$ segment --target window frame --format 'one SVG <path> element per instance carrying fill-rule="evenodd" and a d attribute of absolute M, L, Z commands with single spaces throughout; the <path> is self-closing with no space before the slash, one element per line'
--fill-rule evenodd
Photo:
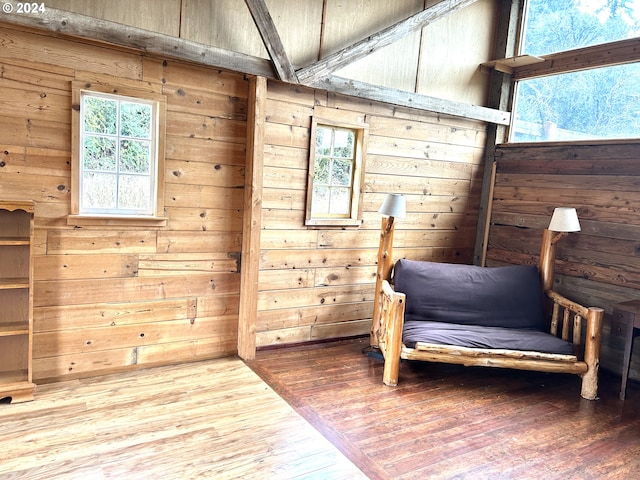
<path fill-rule="evenodd" d="M 334 115 L 323 109 L 316 107 L 316 111 L 321 110 L 322 114 L 314 115 L 311 120 L 307 191 L 305 221 L 306 227 L 359 227 L 362 223 L 362 205 L 366 155 L 369 125 L 365 123 L 362 116 L 355 115 L 345 118 L 345 112 L 340 112 Z M 355 154 L 352 176 L 350 207 L 349 214 L 338 218 L 334 213 L 323 216 L 312 213 L 312 206 L 314 182 L 316 136 L 318 125 L 332 128 L 353 130 L 355 134 L 354 148 Z"/>
<path fill-rule="evenodd" d="M 71 213 L 67 218 L 67 224 L 72 225 L 99 225 L 166 226 L 168 220 L 164 215 L 165 160 L 166 124 L 167 99 L 165 95 L 160 94 L 148 88 L 121 87 L 107 84 L 82 81 L 72 81 L 72 145 L 71 168 Z M 82 136 L 81 131 L 82 126 L 81 109 L 82 94 L 86 93 L 104 94 L 116 98 L 120 101 L 128 101 L 153 104 L 155 111 L 155 123 L 153 130 L 155 157 L 154 175 L 155 181 L 155 194 L 152 200 L 154 204 L 151 214 L 128 213 L 81 213 L 80 209 L 81 201 L 81 156 L 82 148 L 80 144 Z"/>

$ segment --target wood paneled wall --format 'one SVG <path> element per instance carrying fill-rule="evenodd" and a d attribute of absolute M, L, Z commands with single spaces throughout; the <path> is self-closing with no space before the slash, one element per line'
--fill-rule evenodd
<path fill-rule="evenodd" d="M 34 378 L 38 381 L 88 376 L 161 363 L 172 363 L 236 353 L 239 317 L 246 154 L 248 81 L 243 75 L 153 58 L 127 50 L 7 27 L 0 32 L 0 196 L 36 200 Z M 395 257 L 472 263 L 480 191 L 486 124 L 375 103 L 273 81 L 268 82 L 262 172 L 262 200 L 256 320 L 258 347 L 369 333 L 381 218 L 377 211 L 387 192 L 405 193 L 408 203 L 408 217 L 396 222 Z M 71 81 L 79 79 L 131 85 L 140 83 L 168 97 L 165 185 L 166 227 L 111 227 L 67 225 L 70 209 Z M 313 229 L 304 226 L 311 118 L 319 107 L 361 116 L 370 125 L 363 198 L 364 222 L 359 228 Z"/>
<path fill-rule="evenodd" d="M 485 124 L 436 116 L 382 104 L 368 102 L 269 81 L 265 130 L 263 205 L 257 324 L 257 346 L 262 346 L 365 334 L 370 330 L 381 219 L 377 211 L 387 193 L 404 193 L 407 198 L 408 217 L 396 222 L 394 258 L 402 257 L 472 263 L 485 136 Z M 304 226 L 311 118 L 318 107 L 360 115 L 369 126 L 363 201 L 363 224 L 358 228 L 308 228 Z"/>
<path fill-rule="evenodd" d="M 429 25 L 422 30 L 380 50 L 338 71 L 336 75 L 377 85 L 483 106 L 487 99 L 488 74 L 480 72 L 479 65 L 490 59 L 495 37 L 496 0 L 480 0 L 475 3 Z M 120 0 L 47 0 L 46 6 L 130 25 L 257 57 L 269 57 L 244 0 L 238 0 Z M 265 0 L 288 57 L 296 68 L 303 67 L 434 5 L 441 0 L 295 0 Z"/>
<path fill-rule="evenodd" d="M 618 302 L 640 298 L 640 169 L 637 164 L 640 153 L 640 142 L 598 142 L 593 144 L 538 144 L 500 145 L 496 152 L 497 170 L 487 256 L 489 265 L 507 263 L 537 263 L 543 229 L 547 227 L 554 208 L 558 206 L 572 206 L 577 208 L 582 229 L 558 243 L 556 267 L 555 288 L 581 303 L 605 308 L 608 318 L 612 312 L 612 305 Z M 610 322 L 605 320 L 601 366 L 617 373 L 621 372 L 623 343 L 620 337 L 610 335 Z M 636 347 L 630 377 L 640 378 L 640 353 Z"/>
<path fill-rule="evenodd" d="M 150 58 L 132 52 L 3 27 L 0 33 L 0 197 L 34 199 L 37 203 L 35 218 L 34 353 L 34 377 L 35 381 L 100 374 L 120 369 L 228 355 L 236 352 L 238 316 L 248 85 L 243 75 Z M 158 228 L 130 227 L 81 227 L 66 224 L 70 210 L 71 80 L 86 80 L 126 85 L 144 85 L 168 97 L 164 206 L 169 225 Z"/>

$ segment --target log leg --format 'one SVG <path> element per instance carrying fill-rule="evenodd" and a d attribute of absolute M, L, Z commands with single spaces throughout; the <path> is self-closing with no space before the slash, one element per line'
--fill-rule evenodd
<path fill-rule="evenodd" d="M 581 396 L 586 399 L 593 400 L 597 399 L 598 380 L 599 358 L 603 317 L 604 313 L 603 309 L 593 307 L 589 309 L 585 346 L 585 357 L 584 359 L 588 366 L 588 371 L 582 375 L 582 379 Z"/>

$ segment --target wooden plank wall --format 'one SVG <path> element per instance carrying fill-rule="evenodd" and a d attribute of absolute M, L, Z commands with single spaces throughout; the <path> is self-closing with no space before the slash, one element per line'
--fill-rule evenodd
<path fill-rule="evenodd" d="M 490 59 L 495 35 L 494 28 L 497 4 L 496 0 L 481 0 L 431 24 L 422 30 L 380 50 L 336 72 L 338 76 L 392 88 L 479 105 L 486 104 L 488 76 L 480 71 L 479 64 Z M 229 50 L 264 58 L 269 57 L 244 0 L 115 0 L 47 0 L 46 7 L 61 9 L 142 28 Z M 303 67 L 434 5 L 441 0 L 404 0 L 400 1 L 378 0 L 267 0 L 267 5 L 289 58 L 296 68 Z"/>
<path fill-rule="evenodd" d="M 367 102 L 269 81 L 265 130 L 263 205 L 257 327 L 257 347 L 364 334 L 370 330 L 381 217 L 377 211 L 387 193 L 404 193 L 407 198 L 408 218 L 397 221 L 394 246 L 395 257 L 472 263 L 485 136 L 485 124 L 431 115 L 383 104 Z M 358 228 L 309 229 L 304 226 L 310 122 L 316 107 L 358 114 L 370 126 L 364 185 L 363 224 Z"/>
<path fill-rule="evenodd" d="M 487 255 L 489 265 L 508 263 L 537 263 L 543 229 L 547 227 L 554 208 L 558 206 L 572 206 L 577 208 L 582 230 L 558 243 L 555 284 L 554 288 L 581 303 L 605 308 L 607 315 L 604 328 L 602 367 L 617 373 L 621 372 L 623 342 L 620 338 L 609 334 L 612 305 L 618 302 L 640 298 L 640 170 L 638 166 L 640 142 L 599 142 L 594 144 L 563 144 L 500 145 L 496 152 L 497 171 Z M 636 347 L 630 376 L 640 380 L 640 353 Z"/>
<path fill-rule="evenodd" d="M 126 368 L 228 355 L 236 352 L 239 294 L 248 81 L 241 75 L 150 58 L 128 51 L 4 27 L 0 33 L 0 196 L 36 200 L 35 222 L 34 351 L 34 377 L 36 381 L 94 375 Z M 71 80 L 133 84 L 143 83 L 168 97 L 165 203 L 168 226 L 163 228 L 121 227 L 78 227 L 66 225 L 70 210 Z"/>

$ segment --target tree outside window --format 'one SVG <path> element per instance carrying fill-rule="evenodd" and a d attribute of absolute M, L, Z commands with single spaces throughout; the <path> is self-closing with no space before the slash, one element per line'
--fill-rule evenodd
<path fill-rule="evenodd" d="M 511 142 L 589 140 L 593 139 L 636 138 L 640 136 L 640 63 L 631 63 L 558 74 L 537 78 L 519 80 L 516 85 L 514 101 L 514 122 L 511 129 Z M 529 0 L 527 10 L 521 54 L 543 55 L 591 46 L 638 36 L 640 32 L 640 0 Z"/>

